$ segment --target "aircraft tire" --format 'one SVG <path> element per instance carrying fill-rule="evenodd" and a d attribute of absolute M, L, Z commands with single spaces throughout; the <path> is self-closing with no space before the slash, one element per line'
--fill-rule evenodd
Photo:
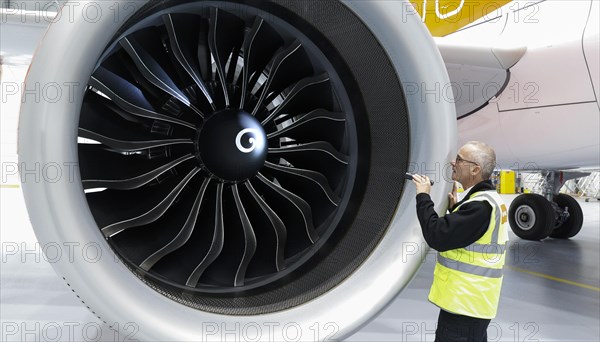
<path fill-rule="evenodd" d="M 559 194 L 554 196 L 553 200 L 558 206 L 562 208 L 566 207 L 570 215 L 568 219 L 551 232 L 550 237 L 562 239 L 567 239 L 575 236 L 581 230 L 583 222 L 583 213 L 581 207 L 577 201 L 577 200 L 570 196 L 565 194 Z"/>
<path fill-rule="evenodd" d="M 536 194 L 523 194 L 514 199 L 509 210 L 509 220 L 511 228 L 516 235 L 525 240 L 541 240 L 548 237 L 554 227 L 555 217 L 554 211 L 551 205 L 543 196 Z"/>

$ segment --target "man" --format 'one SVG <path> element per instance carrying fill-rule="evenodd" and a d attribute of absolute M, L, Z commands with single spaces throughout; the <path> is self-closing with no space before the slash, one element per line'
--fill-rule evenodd
<path fill-rule="evenodd" d="M 428 176 L 413 175 L 413 180 L 417 190 L 417 213 L 424 237 L 429 246 L 438 251 L 433 283 L 429 295 L 429 300 L 440 308 L 435 341 L 487 341 L 487 328 L 491 319 L 496 316 L 502 280 L 502 269 L 504 264 L 506 245 L 508 239 L 506 207 L 489 179 L 495 167 L 495 152 L 491 147 L 481 142 L 471 141 L 461 147 L 452 166 L 452 178 L 455 182 L 453 192 L 448 194 L 450 213 L 439 218 L 429 195 L 431 185 Z M 457 203 L 456 181 L 461 183 L 465 190 L 466 196 Z"/>

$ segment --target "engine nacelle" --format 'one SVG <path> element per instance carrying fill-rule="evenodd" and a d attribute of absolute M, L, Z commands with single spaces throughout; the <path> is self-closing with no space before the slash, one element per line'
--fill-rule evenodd
<path fill-rule="evenodd" d="M 95 2 L 103 15 L 87 21 L 83 6 L 71 6 L 69 20 L 57 20 L 49 29 L 32 62 L 25 84 L 48 83 L 77 87 L 74 96 L 51 101 L 23 101 L 20 120 L 19 157 L 24 166 L 43 162 L 78 166 L 76 174 L 53 182 L 32 182 L 23 177 L 23 189 L 31 221 L 40 242 L 76 242 L 96 246 L 101 256 L 92 263 L 82 259 L 60 261 L 53 265 L 82 301 L 104 322 L 137 322 L 141 338 L 156 340 L 224 340 L 233 326 L 261 332 L 245 338 L 256 340 L 309 340 L 347 337 L 375 316 L 398 294 L 418 269 L 425 253 L 414 251 L 425 246 L 414 210 L 414 187 L 405 185 L 404 173 L 442 170 L 456 151 L 456 116 L 453 102 L 423 102 L 421 94 L 404 95 L 404 85 L 449 83 L 445 67 L 430 35 L 407 1 L 214 1 L 170 0 L 157 2 Z M 441 212 L 450 184 L 438 177 L 431 196 Z"/>

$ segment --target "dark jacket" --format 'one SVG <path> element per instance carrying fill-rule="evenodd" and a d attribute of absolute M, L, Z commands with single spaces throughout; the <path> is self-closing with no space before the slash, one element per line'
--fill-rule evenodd
<path fill-rule="evenodd" d="M 458 202 L 453 208 L 449 208 L 450 213 L 442 217 L 438 216 L 434 209 L 434 204 L 429 195 L 425 193 L 417 194 L 416 201 L 417 214 L 425 240 L 430 247 L 440 252 L 466 247 L 478 240 L 485 234 L 489 225 L 492 208 L 488 202 L 484 201 L 469 202 L 461 206 L 458 211 L 453 213 L 454 208 L 467 200 L 474 193 L 480 191 L 495 190 L 495 188 L 489 180 L 476 184 L 469 192 L 462 201 Z"/>

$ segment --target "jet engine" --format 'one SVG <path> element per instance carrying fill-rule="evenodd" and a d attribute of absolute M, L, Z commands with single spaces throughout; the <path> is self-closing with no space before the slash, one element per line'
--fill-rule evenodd
<path fill-rule="evenodd" d="M 24 168 L 57 166 L 62 177 L 40 182 L 23 173 L 22 184 L 30 219 L 40 243 L 83 247 L 85 253 L 52 264 L 74 293 L 98 318 L 128 335 L 134 322 L 138 338 L 156 340 L 339 340 L 355 332 L 385 307 L 413 277 L 426 252 L 414 206 L 415 188 L 404 180 L 406 171 L 438 175 L 431 195 L 440 212 L 451 184 L 441 176 L 456 150 L 456 117 L 453 103 L 428 100 L 427 90 L 449 82 L 445 66 L 429 33 L 408 1 L 275 0 L 167 0 L 135 1 L 67 2 L 37 49 L 24 87 L 52 85 L 62 90 L 62 96 L 34 101 L 24 95 L 19 124 L 19 159 Z M 236 327 L 243 336 L 231 336 Z"/>

